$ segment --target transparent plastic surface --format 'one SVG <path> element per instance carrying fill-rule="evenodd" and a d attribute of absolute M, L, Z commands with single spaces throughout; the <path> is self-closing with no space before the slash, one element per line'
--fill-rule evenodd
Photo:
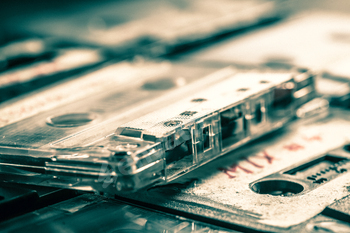
<path fill-rule="evenodd" d="M 294 95 L 304 87 L 296 77 L 300 75 L 287 72 L 265 71 L 256 70 L 239 72 L 231 68 L 225 68 L 197 80 L 193 79 L 181 87 L 164 90 L 153 89 L 152 82 L 143 83 L 137 82 L 128 87 L 129 95 L 124 95 L 125 91 L 104 93 L 95 97 L 92 103 L 89 98 L 52 110 L 1 128 L 4 136 L 0 141 L 1 178 L 11 181 L 112 193 L 135 191 L 156 184 L 167 183 L 212 160 L 260 136 L 282 127 L 294 118 L 298 107 L 305 101 L 311 99 L 314 95 L 309 95 L 301 101 Z M 313 77 L 307 73 L 308 86 L 313 89 Z M 105 100 L 114 95 L 113 103 L 123 103 L 123 105 L 115 105 Z M 69 109 L 77 110 L 84 107 L 86 111 L 69 113 Z M 101 104 L 100 111 L 91 111 Z M 148 96 L 141 95 L 147 89 Z"/>

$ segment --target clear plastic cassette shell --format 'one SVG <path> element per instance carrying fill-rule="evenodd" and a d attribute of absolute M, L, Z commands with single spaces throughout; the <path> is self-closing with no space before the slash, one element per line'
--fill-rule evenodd
<path fill-rule="evenodd" d="M 140 60 L 133 62 L 124 62 L 106 65 L 98 70 L 85 74 L 53 87 L 42 90 L 32 95 L 28 95 L 15 101 L 2 104 L 0 110 L 0 130 L 2 136 L 0 144 L 7 145 L 36 148 L 52 144 L 57 140 L 97 125 L 108 120 L 114 122 L 117 117 L 123 124 L 127 120 L 139 116 L 167 105 L 169 101 L 180 98 L 184 95 L 188 95 L 195 87 L 200 88 L 216 81 L 212 76 L 220 79 L 235 72 L 231 67 L 214 73 L 217 69 L 213 68 L 179 63 L 161 62 L 156 62 Z M 41 133 L 42 137 L 33 137 L 33 133 L 28 130 L 34 130 L 36 135 Z M 212 73 L 214 74 L 207 78 L 202 77 Z"/>
<path fill-rule="evenodd" d="M 151 88 L 153 82 L 134 82 L 117 91 L 108 92 L 63 106 L 3 127 L 0 151 L 1 171 L 3 178 L 11 181 L 112 193 L 135 191 L 152 185 L 166 183 L 260 136 L 282 127 L 295 118 L 296 110 L 315 96 L 313 76 L 307 72 L 299 73 L 254 70 L 250 71 L 241 71 L 228 67 L 201 78 L 189 80 L 186 85 L 161 92 Z M 147 96 L 139 94 L 144 92 L 145 85 L 151 89 Z M 106 100 L 114 95 L 113 103 L 122 103 L 115 106 Z M 305 88 L 309 90 L 298 95 L 297 93 Z M 96 111 L 95 106 L 100 106 L 100 111 Z M 149 77 L 143 80 L 155 80 Z"/>
<path fill-rule="evenodd" d="M 348 188 L 350 163 L 349 127 L 350 127 L 348 111 L 340 108 L 330 108 L 331 114 L 326 117 L 311 121 L 297 120 L 292 122 L 282 129 L 269 134 L 207 164 L 169 183 L 140 191 L 134 194 L 117 195 L 124 200 L 146 206 L 150 206 L 173 213 L 177 211 L 217 222 L 223 222 L 229 224 L 233 227 L 240 225 L 259 231 L 274 232 L 303 232 L 300 228 L 304 228 L 308 221 L 313 221 L 324 215 L 347 222 L 349 218 L 349 192 Z M 307 227 L 321 228 L 337 232 L 336 227 L 327 228 L 327 222 L 323 222 L 321 217 L 321 224 L 312 223 Z M 338 211 L 331 210 L 338 205 Z"/>

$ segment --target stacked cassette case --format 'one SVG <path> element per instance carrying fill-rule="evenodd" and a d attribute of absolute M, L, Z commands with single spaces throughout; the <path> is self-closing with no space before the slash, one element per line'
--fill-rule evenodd
<path fill-rule="evenodd" d="M 198 220 L 212 223 L 232 229 L 246 229 L 242 231 L 263 232 L 349 232 L 349 172 L 350 166 L 349 133 L 349 115 L 347 110 L 330 108 L 332 113 L 327 117 L 312 121 L 295 121 L 287 126 L 250 143 L 167 184 L 154 187 L 131 194 L 126 195 L 119 194 L 116 198 L 163 211 L 189 217 Z"/>
<path fill-rule="evenodd" d="M 111 193 L 133 191 L 156 184 L 166 183 L 258 137 L 282 127 L 294 118 L 299 107 L 315 96 L 313 75 L 303 70 L 292 72 L 280 72 L 258 69 L 246 71 L 228 67 L 213 72 L 211 68 L 179 64 L 142 62 L 122 63 L 109 66 L 81 78 L 80 83 L 87 79 L 87 85 L 91 85 L 89 77 L 106 81 L 100 84 L 104 87 L 101 93 L 93 92 L 94 96 L 88 96 L 88 89 L 74 93 L 69 93 L 57 102 L 56 107 L 49 104 L 52 109 L 35 115 L 35 111 L 22 116 L 23 120 L 6 125 L 0 129 L 4 138 L 0 138 L 2 172 L 6 180 L 12 181 Z M 8 114 L 20 108 L 18 103 L 8 107 Z M 190 77 L 181 77 L 181 69 L 186 70 L 186 74 L 193 72 Z M 176 74 L 176 69 L 180 76 L 165 79 L 163 75 Z M 305 88 L 311 89 L 306 95 L 296 94 Z M 68 86 L 75 87 L 74 82 L 65 84 L 65 91 L 69 90 Z M 63 105 L 74 98 L 79 100 Z"/>
<path fill-rule="evenodd" d="M 9 22 L 6 26 L 19 32 L 50 37 L 79 44 L 103 48 L 110 52 L 126 57 L 141 54 L 148 56 L 157 56 L 175 52 L 184 48 L 198 45 L 202 42 L 214 39 L 218 36 L 245 29 L 250 27 L 279 19 L 285 15 L 287 11 L 284 3 L 268 0 L 251 0 L 247 1 L 223 0 L 214 3 L 208 0 L 180 1 L 167 1 L 153 0 L 145 2 L 139 0 L 135 1 L 121 2 L 120 1 L 83 4 L 83 6 L 68 6 L 62 12 L 58 8 L 36 14 L 31 17 L 21 16 Z"/>
<path fill-rule="evenodd" d="M 0 45 L 0 103 L 12 98 L 35 91 L 46 86 L 51 85 L 60 81 L 68 79 L 80 73 L 90 71 L 97 67 L 107 60 L 107 56 L 99 49 L 80 46 L 75 46 L 67 44 L 62 44 L 49 38 L 38 38 L 34 37 L 26 37 Z"/>

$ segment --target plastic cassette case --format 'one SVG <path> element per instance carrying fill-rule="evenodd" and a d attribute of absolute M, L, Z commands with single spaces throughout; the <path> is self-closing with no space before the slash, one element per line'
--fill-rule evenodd
<path fill-rule="evenodd" d="M 189 54 L 183 54 L 182 58 L 200 61 L 206 64 L 220 64 L 224 63 L 228 64 L 232 63 L 256 65 L 258 64 L 277 69 L 289 69 L 295 66 L 308 68 L 320 74 L 316 80 L 317 92 L 329 99 L 331 105 L 346 107 L 350 107 L 350 96 L 349 79 L 350 75 L 349 62 L 349 51 L 348 41 L 344 35 L 350 30 L 350 18 L 348 14 L 338 12 L 322 11 L 315 10 L 297 14 L 290 18 L 273 25 L 264 30 L 253 31 L 230 39 L 219 42 L 217 46 L 207 47 Z M 347 4 L 340 2 L 339 6 Z M 297 35 L 296 39 L 290 40 Z"/>
<path fill-rule="evenodd" d="M 149 1 L 113 1 L 84 4 L 67 7 L 64 11 L 55 9 L 29 17 L 22 16 L 8 23 L 8 28 L 14 28 L 18 31 L 39 35 L 44 35 L 78 43 L 112 50 L 121 56 L 130 56 L 130 54 L 161 55 L 172 52 L 179 47 L 190 46 L 226 33 L 256 25 L 260 23 L 282 17 L 285 11 L 281 12 L 283 5 L 275 1 L 249 0 L 250 1 L 222 0 L 214 2 L 207 0 L 181 1 L 170 1 L 153 0 Z"/>
<path fill-rule="evenodd" d="M 133 76 L 129 74 L 129 81 L 120 88 L 104 89 L 102 93 L 50 110 L 2 127 L 0 131 L 3 136 L 0 140 L 0 155 L 2 178 L 11 181 L 112 193 L 133 191 L 156 184 L 166 183 L 260 136 L 282 127 L 294 118 L 299 107 L 314 97 L 313 75 L 305 71 L 291 72 L 282 72 L 258 70 L 242 71 L 229 67 L 214 72 L 204 77 L 194 75 L 190 78 L 154 79 L 161 74 L 161 64 L 155 63 L 152 70 L 150 64 L 140 65 L 139 70 L 146 71 L 142 76 L 133 69 L 128 70 L 129 64 L 119 65 L 139 78 L 131 80 Z M 310 87 L 310 93 L 296 94 L 306 86 Z M 202 67 L 199 73 L 203 73 Z"/>
<path fill-rule="evenodd" d="M 189 217 L 198 220 L 209 222 L 232 229 L 241 229 L 246 226 L 245 232 L 349 232 L 349 179 L 350 175 L 349 112 L 343 109 L 330 108 L 330 114 L 326 117 L 313 121 L 295 121 L 283 128 L 261 138 L 191 172 L 165 185 L 157 186 L 131 194 L 120 196 L 116 198 L 130 201 L 156 209 Z"/>
<path fill-rule="evenodd" d="M 0 102 L 4 101 L 22 94 L 29 92 L 70 77 L 79 73 L 96 67 L 106 61 L 107 58 L 100 50 L 83 47 L 62 46 L 58 48 L 54 43 L 44 39 L 34 38 L 28 38 L 10 42 L 0 47 Z"/>

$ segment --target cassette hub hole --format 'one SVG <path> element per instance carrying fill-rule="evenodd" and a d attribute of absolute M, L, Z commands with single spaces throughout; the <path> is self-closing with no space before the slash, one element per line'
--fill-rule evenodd
<path fill-rule="evenodd" d="M 236 91 L 238 92 L 245 92 L 249 90 L 249 88 L 241 88 Z"/>
<path fill-rule="evenodd" d="M 47 124 L 51 126 L 58 127 L 75 127 L 85 125 L 89 123 L 95 119 L 95 117 L 93 114 L 87 113 L 71 113 L 69 114 L 65 114 L 57 116 L 49 117 L 47 120 Z"/>
<path fill-rule="evenodd" d="M 203 102 L 208 100 L 204 98 L 195 98 L 197 99 L 192 99 L 191 102 Z"/>
<path fill-rule="evenodd" d="M 301 184 L 295 182 L 284 180 L 267 180 L 263 181 L 260 181 L 252 185 L 251 184 L 251 189 L 255 192 L 259 194 L 268 194 L 276 196 L 292 196 L 301 192 L 305 189 L 304 188 Z"/>

